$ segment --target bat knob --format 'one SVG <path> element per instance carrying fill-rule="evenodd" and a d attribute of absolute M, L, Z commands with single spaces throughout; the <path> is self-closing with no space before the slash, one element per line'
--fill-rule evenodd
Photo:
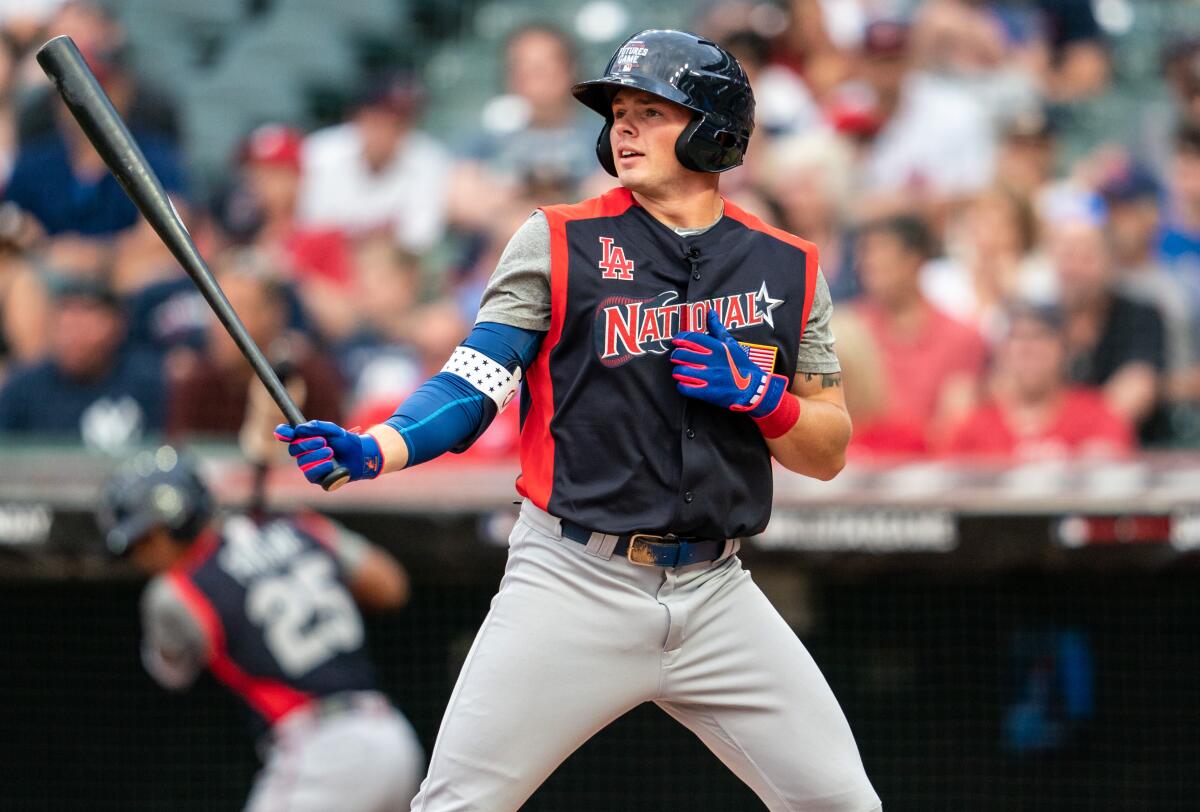
<path fill-rule="evenodd" d="M 350 480 L 350 473 L 348 469 L 343 466 L 338 466 L 321 480 L 320 485 L 325 491 L 330 492 L 337 490 Z"/>

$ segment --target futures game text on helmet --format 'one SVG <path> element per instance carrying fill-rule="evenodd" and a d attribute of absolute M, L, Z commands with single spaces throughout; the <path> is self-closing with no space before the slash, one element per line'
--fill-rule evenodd
<path fill-rule="evenodd" d="M 606 118 L 595 149 L 601 164 L 610 175 L 617 176 L 609 135 L 613 124 L 612 97 L 623 87 L 642 90 L 688 108 L 697 114 L 676 141 L 676 155 L 682 165 L 691 170 L 713 173 L 722 172 L 741 164 L 753 129 L 755 100 L 745 72 L 733 56 L 716 44 L 691 33 L 672 30 L 647 30 L 634 35 L 619 48 L 609 62 L 603 77 L 574 85 L 573 92 L 577 99 Z"/>

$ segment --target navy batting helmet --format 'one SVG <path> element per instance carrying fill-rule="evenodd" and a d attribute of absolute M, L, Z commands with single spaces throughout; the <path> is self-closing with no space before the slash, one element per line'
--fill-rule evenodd
<path fill-rule="evenodd" d="M 173 539 L 188 541 L 198 536 L 213 514 L 212 496 L 191 459 L 167 445 L 155 450 L 140 453 L 122 465 L 106 484 L 97 512 L 97 520 L 109 550 L 116 555 L 123 555 L 134 544 L 156 527 L 163 527 Z"/>
<path fill-rule="evenodd" d="M 640 89 L 683 106 L 697 114 L 676 141 L 676 155 L 682 165 L 693 170 L 712 173 L 722 172 L 740 165 L 753 130 L 755 105 L 752 90 L 744 70 L 733 56 L 716 44 L 691 33 L 673 30 L 647 30 L 634 35 L 619 48 L 609 62 L 603 77 L 577 84 L 573 89 L 575 98 L 607 118 L 595 148 L 601 164 L 609 174 L 617 176 L 609 135 L 613 122 L 611 103 L 613 95 L 622 88 Z"/>

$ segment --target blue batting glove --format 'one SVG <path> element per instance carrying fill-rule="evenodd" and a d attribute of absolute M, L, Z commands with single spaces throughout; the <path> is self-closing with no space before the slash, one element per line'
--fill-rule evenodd
<path fill-rule="evenodd" d="M 293 427 L 287 424 L 278 425 L 273 434 L 279 441 L 288 443 L 289 452 L 308 481 L 315 484 L 320 482 L 339 465 L 345 467 L 350 473 L 350 481 L 375 478 L 382 472 L 384 463 L 382 452 L 377 441 L 370 435 L 349 431 L 331 422 L 312 420 Z"/>
<path fill-rule="evenodd" d="M 673 376 L 680 394 L 737 412 L 746 412 L 752 417 L 760 417 L 772 413 L 788 390 L 787 376 L 766 373 L 753 362 L 746 351 L 722 324 L 716 310 L 709 309 L 707 319 L 707 332 L 684 331 L 675 335 L 672 342 L 675 347 L 669 358 L 675 366 Z"/>

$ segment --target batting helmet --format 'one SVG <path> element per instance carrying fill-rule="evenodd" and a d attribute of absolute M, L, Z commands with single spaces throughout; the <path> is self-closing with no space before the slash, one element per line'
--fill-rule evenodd
<path fill-rule="evenodd" d="M 696 114 L 677 140 L 676 155 L 682 165 L 693 170 L 712 173 L 722 172 L 740 165 L 753 130 L 755 105 L 752 90 L 744 70 L 733 56 L 716 44 L 691 33 L 673 30 L 646 30 L 635 35 L 618 48 L 601 78 L 579 83 L 572 88 L 576 98 L 606 118 L 595 149 L 601 164 L 609 174 L 617 176 L 609 135 L 613 122 L 611 103 L 613 95 L 622 88 L 635 88 L 684 106 Z"/>
<path fill-rule="evenodd" d="M 198 536 L 213 514 L 213 502 L 209 490 L 199 474 L 192 460 L 168 445 L 153 451 L 142 452 L 123 464 L 106 484 L 97 512 L 97 520 L 109 550 L 116 555 L 123 555 L 134 544 L 156 527 L 163 527 L 173 539 L 188 541 Z"/>

